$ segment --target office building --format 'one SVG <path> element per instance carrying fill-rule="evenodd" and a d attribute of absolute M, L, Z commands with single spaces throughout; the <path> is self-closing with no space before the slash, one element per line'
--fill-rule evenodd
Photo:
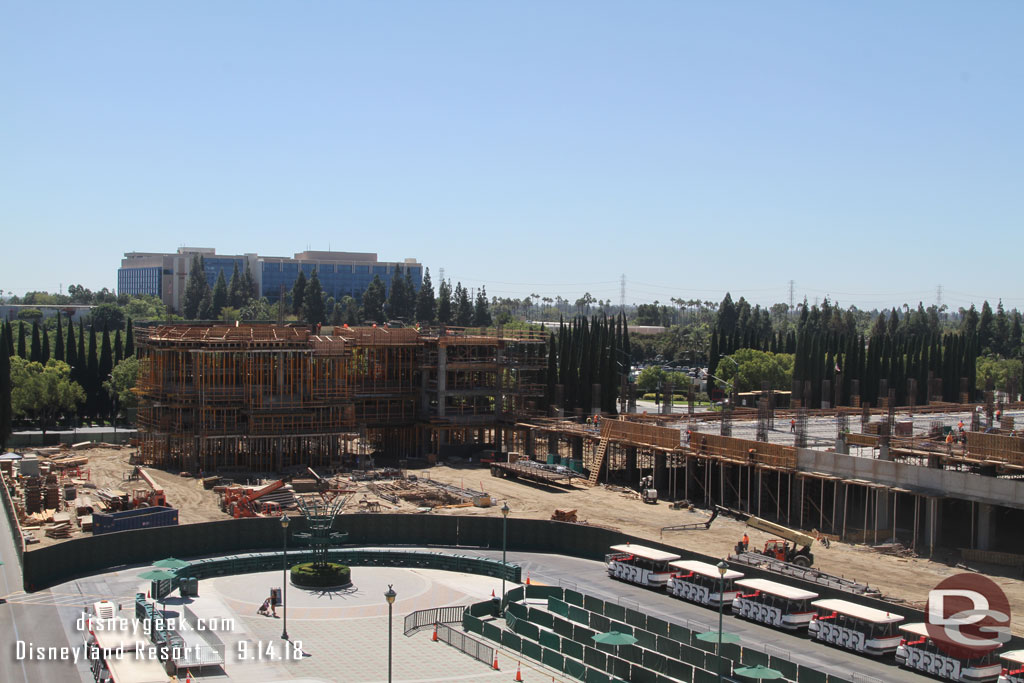
<path fill-rule="evenodd" d="M 409 273 L 417 292 L 422 281 L 423 266 L 412 258 L 388 262 L 379 261 L 376 253 L 321 251 L 305 251 L 290 257 L 263 256 L 253 253 L 234 255 L 217 254 L 213 248 L 180 247 L 175 253 L 126 252 L 118 272 L 118 293 L 132 295 L 148 294 L 160 297 L 170 309 L 180 312 L 187 280 L 194 255 L 202 256 L 206 279 L 212 288 L 221 271 L 229 282 L 236 264 L 241 275 L 248 266 L 260 295 L 275 303 L 283 292 L 290 292 L 301 268 L 308 280 L 315 268 L 325 295 L 339 300 L 346 295 L 361 301 L 362 295 L 375 276 L 379 276 L 388 290 L 396 268 Z"/>

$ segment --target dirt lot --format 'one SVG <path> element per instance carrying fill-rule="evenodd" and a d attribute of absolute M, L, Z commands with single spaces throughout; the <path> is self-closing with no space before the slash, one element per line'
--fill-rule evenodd
<path fill-rule="evenodd" d="M 578 520 L 616 528 L 624 532 L 682 547 L 708 555 L 727 558 L 746 529 L 752 547 L 762 546 L 771 536 L 763 532 L 749 529 L 741 522 L 719 516 L 709 530 L 660 533 L 661 527 L 703 521 L 709 516 L 702 510 L 688 511 L 671 509 L 665 501 L 654 505 L 642 503 L 635 495 L 628 495 L 602 487 L 587 489 L 583 484 L 564 491 L 511 480 L 491 477 L 486 469 L 467 469 L 436 466 L 423 473 L 435 480 L 488 492 L 497 503 L 491 508 L 471 508 L 437 511 L 431 514 L 498 515 L 502 501 L 508 501 L 512 516 L 547 520 L 555 508 L 577 509 Z M 818 543 L 814 548 L 815 566 L 825 572 L 850 578 L 880 589 L 884 595 L 923 608 L 929 590 L 944 578 L 965 571 L 956 567 L 959 557 L 929 559 L 896 557 L 879 553 L 866 546 L 833 542 L 827 550 Z M 977 567 L 1001 586 L 1008 596 L 1014 614 L 1024 614 L 1024 581 L 1006 576 L 1010 569 L 999 567 Z M 1017 618 L 1011 627 L 1015 635 L 1024 635 L 1024 619 Z"/>

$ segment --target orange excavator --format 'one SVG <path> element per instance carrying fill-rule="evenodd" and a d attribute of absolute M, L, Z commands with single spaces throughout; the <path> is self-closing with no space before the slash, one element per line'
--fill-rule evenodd
<path fill-rule="evenodd" d="M 264 496 L 284 486 L 285 482 L 282 480 L 278 480 L 252 492 L 245 489 L 226 489 L 222 506 L 225 511 L 230 513 L 234 518 L 255 517 L 261 514 L 274 514 L 271 510 L 258 509 L 256 502 Z"/>

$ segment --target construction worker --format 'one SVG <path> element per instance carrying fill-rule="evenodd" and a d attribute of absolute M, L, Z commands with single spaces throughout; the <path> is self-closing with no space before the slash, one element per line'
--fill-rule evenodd
<path fill-rule="evenodd" d="M 945 441 L 947 445 L 947 453 L 951 455 L 952 445 L 954 442 L 954 435 L 951 429 L 946 438 Z"/>
<path fill-rule="evenodd" d="M 796 423 L 795 418 L 791 418 L 790 422 L 791 432 L 791 433 L 795 433 L 795 427 Z"/>
<path fill-rule="evenodd" d="M 743 551 L 746 552 L 749 548 L 749 535 L 745 532 L 742 537 L 741 544 L 742 542 Z"/>

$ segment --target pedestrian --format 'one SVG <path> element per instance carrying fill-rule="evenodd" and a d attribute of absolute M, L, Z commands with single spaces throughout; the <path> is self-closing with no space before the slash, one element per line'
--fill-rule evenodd
<path fill-rule="evenodd" d="M 795 427 L 796 423 L 795 418 L 791 418 L 790 422 L 791 432 L 791 433 L 795 433 Z"/>

